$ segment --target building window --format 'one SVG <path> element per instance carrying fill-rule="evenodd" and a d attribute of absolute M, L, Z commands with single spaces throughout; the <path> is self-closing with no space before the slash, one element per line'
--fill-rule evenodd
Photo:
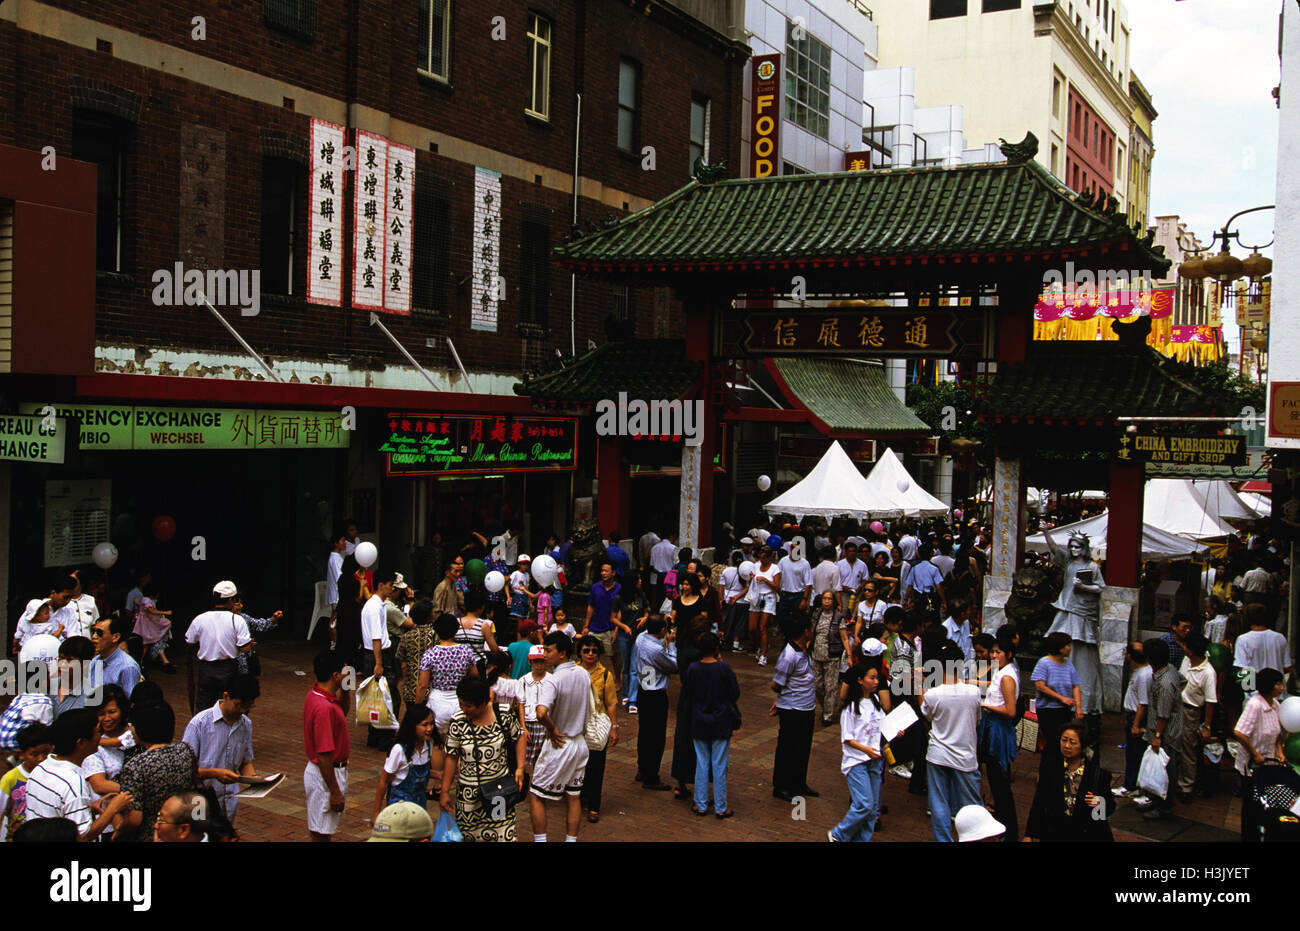
<path fill-rule="evenodd" d="M 967 12 L 967 0 L 930 0 L 930 20 L 965 16 Z"/>
<path fill-rule="evenodd" d="M 450 35 L 451 29 L 450 0 L 420 0 L 418 29 L 420 41 L 420 60 L 419 71 L 442 81 L 449 81 Z"/>
<path fill-rule="evenodd" d="M 628 59 L 620 59 L 619 70 L 617 143 L 620 150 L 632 154 L 636 154 L 637 123 L 639 104 L 639 67 L 637 63 Z"/>
<path fill-rule="evenodd" d="M 634 329 L 635 323 L 635 304 L 634 297 L 635 293 L 628 285 L 615 285 L 614 290 L 614 306 L 613 315 L 615 320 L 632 324 Z"/>
<path fill-rule="evenodd" d="M 799 175 L 810 174 L 811 172 L 785 160 L 782 167 L 782 175 Z"/>
<path fill-rule="evenodd" d="M 996 12 L 1021 9 L 1021 0 L 983 0 L 982 5 L 982 13 Z"/>
<path fill-rule="evenodd" d="M 690 113 L 689 148 L 689 172 L 693 173 L 697 159 L 702 159 L 706 165 L 709 161 L 709 135 L 711 108 L 711 103 L 708 98 L 696 95 L 692 97 Z"/>
<path fill-rule="evenodd" d="M 521 226 L 520 265 L 520 322 L 544 328 L 548 326 L 551 215 L 551 209 L 525 205 Z"/>
<path fill-rule="evenodd" d="M 1053 175 L 1060 178 L 1059 163 L 1059 147 L 1053 143 L 1050 150 L 1050 168 Z"/>
<path fill-rule="evenodd" d="M 450 186 L 445 182 L 418 175 L 414 193 L 412 288 L 413 314 L 417 316 L 447 316 L 450 311 L 448 292 L 450 272 L 451 211 Z"/>
<path fill-rule="evenodd" d="M 1052 96 L 1052 115 L 1054 119 L 1060 117 L 1061 81 L 1059 77 L 1054 77 L 1053 81 Z"/>
<path fill-rule="evenodd" d="M 124 242 L 126 169 L 125 160 L 129 129 L 127 125 L 110 117 L 89 113 L 78 113 L 74 117 L 72 155 L 74 159 L 94 163 L 97 167 L 96 270 L 121 273 L 126 267 Z"/>
<path fill-rule="evenodd" d="M 787 21 L 786 84 L 787 119 L 824 139 L 829 139 L 829 125 L 830 107 L 829 101 L 831 52 L 828 46 L 811 35 L 806 28 L 799 28 L 802 38 L 795 39 L 796 25 L 791 21 Z"/>
<path fill-rule="evenodd" d="M 549 119 L 549 106 L 552 27 L 550 21 L 535 13 L 529 13 L 528 39 L 530 54 L 530 71 L 531 79 L 528 104 L 525 112 L 543 119 Z"/>
<path fill-rule="evenodd" d="M 281 295 L 294 295 L 294 258 L 296 233 L 295 222 L 299 179 L 304 175 L 301 166 L 279 158 L 268 157 L 262 159 L 261 260 L 261 278 L 262 290 L 267 293 Z"/>
<path fill-rule="evenodd" d="M 266 24 L 304 38 L 313 37 L 316 17 L 316 0 L 263 0 L 263 11 Z"/>

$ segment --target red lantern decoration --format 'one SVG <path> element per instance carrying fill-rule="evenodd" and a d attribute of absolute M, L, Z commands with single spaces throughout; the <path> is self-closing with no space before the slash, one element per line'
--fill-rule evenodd
<path fill-rule="evenodd" d="M 153 519 L 151 526 L 153 535 L 158 541 L 165 543 L 172 539 L 176 532 L 176 524 L 173 518 L 167 515 L 159 515 Z"/>

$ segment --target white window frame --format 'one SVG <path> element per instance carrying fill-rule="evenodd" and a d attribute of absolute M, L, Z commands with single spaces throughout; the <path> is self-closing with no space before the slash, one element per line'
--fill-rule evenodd
<path fill-rule="evenodd" d="M 426 55 L 417 68 L 418 73 L 444 83 L 450 83 L 450 63 L 452 8 L 453 0 L 421 0 L 422 3 L 427 3 L 429 9 L 428 20 L 428 35 L 419 38 L 427 43 Z M 442 58 L 444 73 L 439 73 L 432 70 L 432 55 L 434 47 L 434 7 L 442 3 L 444 7 L 441 41 Z"/>
<path fill-rule="evenodd" d="M 550 82 L 552 55 L 552 45 L 553 25 L 549 19 L 536 12 L 530 10 L 527 37 L 529 42 L 530 68 L 530 102 L 524 111 L 529 115 L 549 122 Z"/>

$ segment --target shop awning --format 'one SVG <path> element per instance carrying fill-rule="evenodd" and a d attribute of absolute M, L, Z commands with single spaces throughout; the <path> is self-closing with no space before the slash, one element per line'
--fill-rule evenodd
<path fill-rule="evenodd" d="M 980 419 L 1042 424 L 1109 421 L 1118 416 L 1182 416 L 1210 413 L 1211 404 L 1199 390 L 1164 371 L 1162 356 L 1145 346 L 1136 347 L 1114 342 L 1034 342 L 1024 363 L 999 365 L 980 411 Z"/>
<path fill-rule="evenodd" d="M 889 385 L 883 367 L 879 364 L 847 359 L 781 358 L 767 360 L 768 370 L 790 403 L 806 409 L 814 426 L 827 436 L 855 434 L 875 436 L 931 435 L 934 431 L 901 402 Z"/>
<path fill-rule="evenodd" d="M 670 400 L 682 398 L 692 390 L 703 370 L 703 363 L 686 360 L 685 342 L 681 340 L 659 339 L 612 339 L 552 371 L 528 375 L 514 389 L 516 394 L 531 397 L 536 401 L 562 404 L 591 405 L 603 399 L 616 399 L 620 392 L 626 392 L 629 399 L 648 400 Z"/>

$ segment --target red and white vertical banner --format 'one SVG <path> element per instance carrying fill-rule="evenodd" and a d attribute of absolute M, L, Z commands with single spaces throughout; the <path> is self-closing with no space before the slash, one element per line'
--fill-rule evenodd
<path fill-rule="evenodd" d="M 409 314 L 411 310 L 411 279 L 413 232 L 413 188 L 415 169 L 414 148 L 390 142 L 387 148 L 387 169 L 386 176 L 387 206 L 385 232 L 385 282 L 383 302 L 384 309 L 391 313 Z"/>
<path fill-rule="evenodd" d="M 356 182 L 354 186 L 354 232 L 352 274 L 352 303 L 354 307 L 376 310 L 384 309 L 385 285 L 385 240 L 389 143 L 385 138 L 359 129 L 356 133 Z"/>
<path fill-rule="evenodd" d="M 310 220 L 309 224 L 307 301 L 312 303 L 341 306 L 344 250 L 342 241 L 344 201 L 344 149 L 345 131 L 342 126 L 314 118 L 311 124 Z"/>
<path fill-rule="evenodd" d="M 471 330 L 497 332 L 498 303 L 501 298 L 497 284 L 500 266 L 501 173 L 475 166 L 475 182 L 474 237 L 473 241 L 471 293 Z"/>

